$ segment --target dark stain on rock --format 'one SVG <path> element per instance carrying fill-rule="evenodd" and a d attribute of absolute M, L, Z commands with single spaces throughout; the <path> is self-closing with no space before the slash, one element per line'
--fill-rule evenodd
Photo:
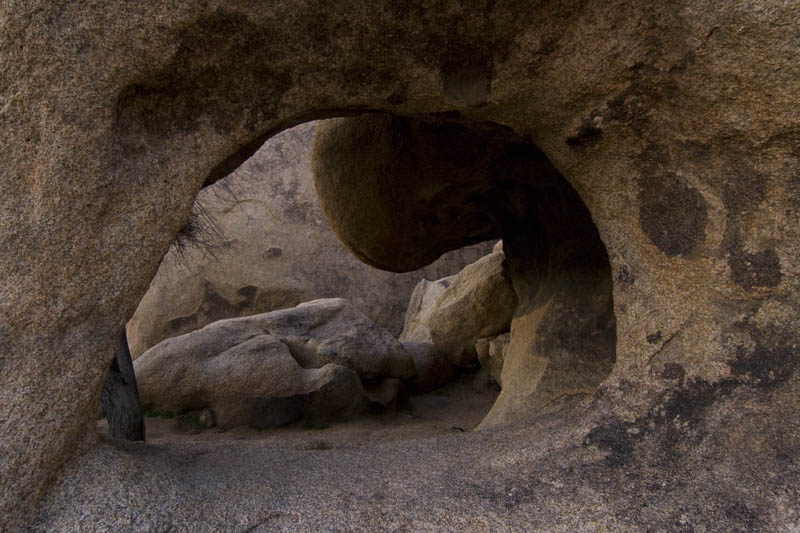
<path fill-rule="evenodd" d="M 664 172 L 665 173 L 643 175 L 639 181 L 639 216 L 640 224 L 644 232 L 650 239 L 667 257 L 686 256 L 692 253 L 696 247 L 705 237 L 705 230 L 708 218 L 706 202 L 698 191 L 689 187 L 674 173 Z"/>
<path fill-rule="evenodd" d="M 689 440 L 699 442 L 704 437 L 704 433 L 698 427 L 709 407 L 720 398 L 728 396 L 737 385 L 735 380 L 725 380 L 715 383 L 710 383 L 701 379 L 695 379 L 686 386 L 668 395 L 662 404 L 651 410 L 648 416 L 648 422 L 654 422 L 656 427 L 662 428 L 661 443 L 667 449 L 672 449 L 681 442 Z"/>
<path fill-rule="evenodd" d="M 631 422 L 615 418 L 608 419 L 590 431 L 584 439 L 584 446 L 593 445 L 609 453 L 605 460 L 607 466 L 616 467 L 626 465 L 635 454 L 635 443 L 647 436 L 656 437 L 660 451 L 656 456 L 656 466 L 665 467 L 680 457 L 680 449 L 687 444 L 698 443 L 705 438 L 706 433 L 701 427 L 711 407 L 723 398 L 730 397 L 736 389 L 741 387 L 768 392 L 789 381 L 794 374 L 797 365 L 798 341 L 789 324 L 785 330 L 757 328 L 746 318 L 737 326 L 748 333 L 755 342 L 755 347 L 750 350 L 740 346 L 736 348 L 733 358 L 728 361 L 733 377 L 712 384 L 699 378 L 684 384 L 685 370 L 681 365 L 674 363 L 665 363 L 661 376 L 666 379 L 680 380 L 681 387 L 666 391 L 645 416 Z"/>
<path fill-rule="evenodd" d="M 764 331 L 746 322 L 744 326 L 749 332 L 755 342 L 755 346 L 751 351 L 741 346 L 736 348 L 733 359 L 728 361 L 732 374 L 740 380 L 761 388 L 771 389 L 786 382 L 793 374 L 797 364 L 798 342 L 792 342 L 792 337 L 784 333 L 772 331 Z"/>
<path fill-rule="evenodd" d="M 650 344 L 655 344 L 662 340 L 662 334 L 660 330 L 659 329 L 656 333 L 648 334 L 646 337 L 647 342 Z"/>
<path fill-rule="evenodd" d="M 633 435 L 630 431 L 636 424 L 625 422 L 619 419 L 611 419 L 604 424 L 594 427 L 586 436 L 584 440 L 584 446 L 592 445 L 597 446 L 600 450 L 610 452 L 603 462 L 608 466 L 613 468 L 624 465 L 630 460 L 634 450 L 634 438 L 638 438 L 638 435 Z"/>
<path fill-rule="evenodd" d="M 750 253 L 743 251 L 739 242 L 735 242 L 729 249 L 728 264 L 731 269 L 731 276 L 735 283 L 747 291 L 757 287 L 764 287 L 769 288 L 778 286 L 782 279 L 779 259 L 774 249 L 768 249 L 760 252 Z"/>
<path fill-rule="evenodd" d="M 729 163 L 723 186 L 723 193 L 722 198 L 723 202 L 735 219 L 757 206 L 766 196 L 766 185 L 768 181 L 767 177 L 753 169 L 751 165 L 743 161 L 737 160 Z"/>
<path fill-rule="evenodd" d="M 634 284 L 636 278 L 627 266 L 623 265 L 617 273 L 617 281 L 619 286 L 625 288 L 626 288 Z"/>
<path fill-rule="evenodd" d="M 661 376 L 665 379 L 677 380 L 682 381 L 685 375 L 685 371 L 683 367 L 679 364 L 675 363 L 666 363 L 665 362 Z"/>
<path fill-rule="evenodd" d="M 637 87 L 632 85 L 619 93 L 607 102 L 606 106 L 607 108 L 604 114 L 604 121 L 615 121 L 627 124 L 639 122 L 646 117 L 643 107 L 637 94 Z M 637 133 L 641 128 L 636 129 Z"/>
<path fill-rule="evenodd" d="M 741 383 L 734 380 L 727 380 L 712 384 L 704 380 L 697 379 L 680 388 L 665 392 L 660 401 L 655 403 L 647 415 L 629 423 L 618 418 L 611 418 L 591 430 L 584 439 L 583 446 L 596 445 L 600 450 L 610 452 L 603 462 L 610 467 L 623 467 L 631 461 L 635 452 L 635 444 L 646 436 L 654 434 L 658 440 L 661 451 L 658 462 L 668 463 L 676 459 L 678 455 L 676 448 L 680 443 L 688 441 L 699 442 L 706 435 L 699 427 L 709 407 L 721 397 L 729 396 L 735 387 Z M 665 372 L 683 377 L 683 368 L 678 365 L 668 370 L 665 364 Z"/>
<path fill-rule="evenodd" d="M 177 317 L 169 321 L 169 326 L 172 332 L 183 332 L 196 329 L 203 323 L 209 323 L 228 318 L 239 316 L 245 311 L 252 309 L 259 292 L 258 288 L 254 286 L 246 286 L 238 289 L 237 294 L 241 299 L 235 302 L 230 302 L 217 292 L 214 285 L 207 281 L 203 284 L 203 296 L 199 307 L 193 314 Z"/>

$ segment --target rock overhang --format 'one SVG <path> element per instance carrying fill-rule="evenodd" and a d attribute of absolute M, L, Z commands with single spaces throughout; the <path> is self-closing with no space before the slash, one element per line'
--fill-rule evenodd
<path fill-rule="evenodd" d="M 617 321 L 617 365 L 596 409 L 613 410 L 627 421 L 644 415 L 659 391 L 702 381 L 766 382 L 784 392 L 794 390 L 799 286 L 794 272 L 800 255 L 796 185 L 798 115 L 794 113 L 800 81 L 795 55 L 798 6 L 772 1 L 766 10 L 743 1 L 721 7 L 690 2 L 657 5 L 634 2 L 540 3 L 535 10 L 515 2 L 487 2 L 477 10 L 449 10 L 447 1 L 427 7 L 342 3 L 320 10 L 301 5 L 140 4 L 136 10 L 118 3 L 94 11 L 70 2 L 4 3 L 3 63 L 12 67 L 2 90 L 1 120 L 8 135 L 0 166 L 5 169 L 0 188 L 2 343 L 6 371 L 2 377 L 3 460 L 2 517 L 23 502 L 33 503 L 56 471 L 78 448 L 96 412 L 102 378 L 120 331 L 190 209 L 191 201 L 214 168 L 247 145 L 302 118 L 315 118 L 332 110 L 373 110 L 415 115 L 457 110 L 471 119 L 505 124 L 531 137 L 583 198 L 609 253 Z M 452 69 L 477 49 L 492 51 L 467 68 Z M 757 395 L 738 400 L 742 406 L 769 402 Z M 767 453 L 738 458 L 744 461 L 770 461 Z M 57 374 L 47 372 L 55 352 L 61 365 Z M 762 420 L 775 428 L 785 421 L 777 415 Z M 726 461 L 734 451 L 720 451 L 715 460 Z M 695 207 L 684 221 L 681 205 Z M 488 90 L 481 75 L 491 72 Z"/>

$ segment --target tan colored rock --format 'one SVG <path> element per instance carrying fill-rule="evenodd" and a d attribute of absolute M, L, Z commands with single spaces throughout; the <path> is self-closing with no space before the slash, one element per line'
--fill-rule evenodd
<path fill-rule="evenodd" d="M 333 219 L 332 226 L 356 253 L 382 265 L 396 258 L 398 268 L 410 261 L 423 261 L 426 251 L 416 249 L 408 231 L 417 227 L 417 218 L 426 219 L 432 236 L 425 243 L 433 251 L 455 239 L 467 240 L 466 233 L 487 235 L 496 232 L 502 237 L 502 249 L 463 269 L 427 310 L 420 307 L 426 290 L 433 301 L 435 287 L 421 286 L 411 305 L 424 319 L 406 318 L 412 328 L 401 335 L 404 340 L 429 341 L 455 365 L 470 366 L 476 357 L 475 344 L 480 338 L 511 330 L 509 347 L 504 357 L 501 394 L 481 427 L 520 423 L 530 420 L 530 413 L 542 414 L 589 395 L 610 375 L 615 362 L 616 325 L 613 307 L 611 271 L 605 246 L 589 211 L 576 191 L 536 147 L 503 128 L 485 124 L 474 127 L 471 136 L 450 118 L 407 119 L 366 116 L 355 119 L 341 119 L 318 129 L 315 156 L 317 188 L 321 191 L 323 208 Z M 431 189 L 451 190 L 458 181 L 462 196 L 447 195 L 439 206 L 431 206 L 431 219 L 418 212 Z M 334 186 L 356 188 L 358 201 L 370 199 L 372 206 L 357 204 L 355 210 L 342 204 Z M 390 173 L 364 176 L 377 168 L 376 154 L 390 153 L 398 160 Z M 400 180 L 401 171 L 409 174 L 403 185 L 412 189 L 401 195 L 383 196 L 387 181 Z M 369 211 L 396 214 L 382 226 L 376 219 L 360 234 L 355 221 L 367 222 Z M 428 184 L 416 183 L 425 174 Z M 344 156 L 333 156 L 336 146 Z M 366 159 L 360 174 L 355 169 Z M 412 217 L 403 226 L 402 216 Z M 474 202 L 476 195 L 487 200 Z"/>
<path fill-rule="evenodd" d="M 520 488 L 504 501 L 533 530 L 596 528 L 661 530 L 682 523 L 714 529 L 790 529 L 796 524 L 794 450 L 800 449 L 796 420 L 800 234 L 797 182 L 800 66 L 796 60 L 799 8 L 795 1 L 538 3 L 490 2 L 458 7 L 453 3 L 339 2 L 309 9 L 308 2 L 95 2 L 0 0 L 0 128 L 4 140 L 0 159 L 0 530 L 22 529 L 45 489 L 75 470 L 96 478 L 91 462 L 70 460 L 87 450 L 128 465 L 127 452 L 94 445 L 91 437 L 103 382 L 116 342 L 188 214 L 199 188 L 226 175 L 271 135 L 303 120 L 365 110 L 407 117 L 379 135 L 393 150 L 360 142 L 378 156 L 341 185 L 336 204 L 357 212 L 359 199 L 368 200 L 368 238 L 347 243 L 370 262 L 401 270 L 414 269 L 445 251 L 480 239 L 502 237 L 521 305 L 517 330 L 534 332 L 527 343 L 513 332 L 505 369 L 516 354 L 541 354 L 549 367 L 560 350 L 579 356 L 583 345 L 569 342 L 600 331 L 611 372 L 594 392 L 547 416 L 558 432 L 531 432 L 528 464 L 508 458 L 483 486 Z M 574 189 L 607 251 L 606 278 L 562 314 L 558 307 L 587 267 L 567 254 L 598 243 L 580 231 L 568 247 L 555 245 L 574 228 L 560 188 L 550 192 L 544 165 L 522 163 L 531 142 Z M 48 529 L 88 529 L 108 518 L 112 530 L 134 529 L 130 517 L 143 517 L 133 501 L 109 518 L 105 486 L 74 507 L 75 486 L 60 485 L 69 503 L 38 511 L 73 514 Z M 469 481 L 446 478 L 460 466 L 446 453 L 437 490 L 438 528 L 469 527 L 488 516 L 484 508 L 457 506 Z M 178 487 L 136 502 L 175 512 L 151 528 L 162 529 L 189 518 L 212 519 L 216 511 L 178 501 L 186 493 Z M 299 487 L 282 510 L 284 517 L 313 516 L 321 529 L 353 514 L 339 499 L 323 510 Z M 460 135 L 426 137 L 423 126 L 406 143 L 407 118 L 453 123 Z M 153 477 L 118 467 L 115 494 L 142 494 Z M 401 521 L 418 500 L 419 478 L 394 486 Z M 509 420 L 535 424 L 541 402 L 507 403 Z M 559 316 L 578 317 L 559 344 L 552 342 Z M 358 159 L 330 144 L 327 151 L 354 166 Z M 508 151 L 486 143 L 486 130 L 495 131 Z M 381 516 L 381 503 L 364 512 L 364 523 Z M 370 183 L 381 193 L 360 195 L 359 186 Z M 258 523 L 267 497 L 248 516 Z M 394 210 L 385 198 L 411 200 Z M 545 480 L 534 491 L 530 479 Z"/>
<path fill-rule="evenodd" d="M 133 358 L 164 339 L 198 329 L 217 320 L 262 313 L 289 307 L 318 298 L 342 297 L 351 301 L 370 318 L 396 334 L 400 333 L 409 295 L 419 277 L 436 279 L 456 272 L 489 251 L 489 243 L 451 252 L 421 270 L 400 275 L 379 271 L 362 263 L 347 252 L 329 228 L 319 207 L 310 168 L 310 150 L 316 123 L 307 123 L 283 132 L 271 139 L 231 175 L 201 192 L 197 200 L 202 207 L 200 224 L 210 219 L 212 226 L 196 237 L 204 245 L 172 249 L 166 256 L 127 327 Z"/>
<path fill-rule="evenodd" d="M 502 387 L 502 371 L 505 353 L 509 344 L 510 336 L 507 332 L 498 336 L 479 339 L 476 343 L 475 348 L 481 367 L 486 369 L 491 379 L 500 386 Z"/>
<path fill-rule="evenodd" d="M 405 316 L 404 327 L 400 335 L 402 341 L 428 343 L 433 343 L 427 323 L 438 299 L 452 283 L 456 275 L 433 281 L 423 279 L 418 282 L 412 293 Z"/>
<path fill-rule="evenodd" d="M 505 263 L 505 256 L 501 253 L 492 253 L 467 266 L 453 278 L 432 283 L 423 280 L 415 290 L 406 319 L 406 330 L 400 335 L 403 341 L 432 342 L 440 353 L 444 355 L 454 364 L 460 366 L 470 366 L 476 358 L 475 344 L 479 338 L 498 334 L 507 330 L 518 301 Z"/>

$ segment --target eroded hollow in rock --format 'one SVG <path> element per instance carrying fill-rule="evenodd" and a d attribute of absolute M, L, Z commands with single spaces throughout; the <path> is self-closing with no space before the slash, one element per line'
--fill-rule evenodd
<path fill-rule="evenodd" d="M 408 118 L 378 114 L 327 121 L 317 131 L 313 160 L 316 186 L 323 209 L 334 231 L 356 256 L 377 267 L 400 272 L 421 267 L 448 250 L 489 238 L 502 238 L 518 305 L 511 326 L 511 337 L 502 372 L 503 391 L 482 425 L 520 422 L 591 393 L 611 371 L 615 361 L 616 332 L 611 273 L 607 253 L 586 206 L 575 191 L 538 148 L 509 129 L 495 124 L 467 123 L 450 116 Z"/>
<path fill-rule="evenodd" d="M 525 422 L 593 393 L 614 366 L 616 338 L 611 276 L 607 254 L 590 214 L 579 195 L 536 146 L 507 128 L 491 123 L 466 123 L 452 116 L 409 118 L 376 114 L 325 121 L 317 129 L 312 163 L 319 204 L 334 233 L 358 259 L 384 270 L 402 272 L 422 268 L 449 251 L 490 239 L 502 238 L 504 247 L 467 268 L 442 295 L 424 321 L 423 334 L 409 330 L 409 320 L 399 342 L 387 336 L 393 359 L 406 357 L 418 367 L 432 349 L 451 369 L 475 369 L 479 358 L 503 389 L 481 426 Z M 290 412 L 278 425 L 305 417 L 305 404 L 294 396 L 331 387 L 311 386 L 307 376 L 338 360 L 326 346 L 339 346 L 342 333 L 367 320 L 346 303 L 320 303 L 287 313 L 315 323 L 288 333 L 269 326 L 275 318 L 231 322 L 229 326 L 256 328 L 240 340 L 224 338 L 227 325 L 212 325 L 188 338 L 159 344 L 137 363 L 137 372 L 146 372 L 143 387 L 147 404 L 160 395 L 170 400 L 160 406 L 171 412 L 214 407 L 221 425 L 230 427 L 260 419 L 252 408 L 243 410 L 230 391 L 242 387 L 242 398 L 263 384 L 298 382 L 282 396 L 292 399 Z M 414 372 L 365 373 L 356 365 L 344 365 L 354 378 L 350 387 L 337 396 L 347 413 L 359 413 L 385 385 L 413 378 Z M 247 372 L 232 367 L 219 376 L 242 375 L 222 396 L 213 392 L 218 376 L 201 387 L 206 396 L 191 388 L 219 370 L 223 358 L 247 352 L 246 365 L 258 365 Z M 279 356 L 270 358 L 292 363 L 292 379 L 284 379 L 267 363 L 261 364 L 249 344 L 261 335 Z M 329 325 L 312 310 L 330 308 L 337 318 Z M 193 348 L 187 359 L 183 345 L 196 342 L 207 348 Z M 174 369 L 175 381 L 164 384 L 166 368 Z M 358 359 L 371 350 L 360 349 L 343 359 Z M 486 278 L 477 283 L 466 281 L 473 271 Z M 316 336 L 312 349 L 307 355 L 309 338 Z M 469 313 L 489 318 L 472 321 Z M 274 401 L 264 407 L 279 411 Z M 380 331 L 364 324 L 362 331 Z M 183 377 L 198 374 L 189 384 Z M 361 397 L 362 384 L 369 402 Z M 272 397 L 266 388 L 260 397 Z M 213 371 L 202 371 L 211 363 Z"/>
<path fill-rule="evenodd" d="M 438 403 L 424 398 L 414 414 L 424 411 L 433 416 L 442 411 L 442 403 L 472 403 L 467 422 L 452 420 L 455 426 L 472 429 L 489 409 L 497 393 L 488 383 L 476 392 L 449 361 L 427 345 L 400 343 L 397 339 L 413 287 L 422 279 L 436 280 L 451 275 L 490 252 L 493 242 L 452 251 L 424 269 L 400 275 L 371 268 L 348 253 L 330 230 L 319 207 L 309 164 L 315 123 L 307 123 L 278 134 L 231 175 L 201 192 L 184 236 L 166 257 L 128 327 L 143 403 L 150 414 L 175 415 L 200 425 L 200 417 L 222 428 L 244 426 L 267 428 L 296 423 L 318 426 L 355 418 L 368 413 L 397 413 L 396 404 L 417 404 L 406 397 L 425 394 L 456 379 L 457 390 L 437 391 Z M 480 336 L 508 332 L 512 304 L 500 330 L 476 328 Z M 151 418 L 147 423 L 163 429 L 168 423 Z M 459 299 L 473 287 L 468 284 Z"/>

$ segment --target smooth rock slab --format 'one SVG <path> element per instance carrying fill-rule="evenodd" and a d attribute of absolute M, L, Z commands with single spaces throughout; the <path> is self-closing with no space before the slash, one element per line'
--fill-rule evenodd
<path fill-rule="evenodd" d="M 302 419 L 321 421 L 346 417 L 364 409 L 365 403 L 360 381 L 355 372 L 340 365 L 328 364 L 320 368 L 303 369 L 294 359 L 286 346 L 272 335 L 245 336 L 246 340 L 236 336 L 230 337 L 234 344 L 220 353 L 213 342 L 201 343 L 188 334 L 165 342 L 166 346 L 159 345 L 134 362 L 139 377 L 141 398 L 145 408 L 161 412 L 177 413 L 208 408 L 214 412 L 217 425 L 224 428 L 246 425 L 258 427 L 276 427 Z M 208 340 L 208 332 L 204 332 L 203 340 Z"/>
<path fill-rule="evenodd" d="M 363 410 L 367 405 L 360 379 L 409 378 L 414 375 L 414 362 L 399 342 L 342 298 L 309 302 L 287 310 L 216 322 L 198 331 L 163 341 L 134 361 L 144 408 L 175 413 L 206 408 L 213 409 L 218 426 L 227 427 L 244 424 L 262 427 L 280 426 L 302 418 L 317 421 L 344 418 Z"/>

